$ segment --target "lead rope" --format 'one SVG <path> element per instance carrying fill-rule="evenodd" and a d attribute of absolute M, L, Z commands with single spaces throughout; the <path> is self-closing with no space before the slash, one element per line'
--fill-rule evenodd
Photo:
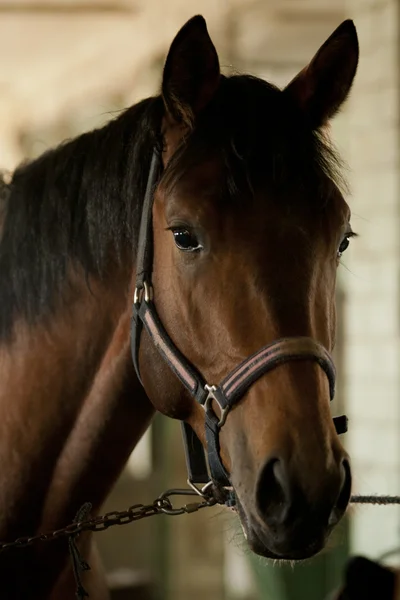
<path fill-rule="evenodd" d="M 360 504 L 383 505 L 381 506 L 388 505 L 400 505 L 400 495 L 355 495 L 350 498 L 350 503 L 356 504 Z"/>

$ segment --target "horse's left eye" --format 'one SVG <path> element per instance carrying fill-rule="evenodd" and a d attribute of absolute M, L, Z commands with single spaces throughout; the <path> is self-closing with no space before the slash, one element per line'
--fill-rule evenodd
<path fill-rule="evenodd" d="M 350 237 L 352 237 L 348 234 L 349 235 L 346 235 L 339 246 L 337 254 L 339 258 L 341 257 L 344 252 L 348 247 L 350 242 Z"/>
<path fill-rule="evenodd" d="M 197 251 L 203 248 L 194 234 L 194 233 L 184 228 L 177 228 L 172 230 L 174 236 L 174 240 L 176 245 L 179 249 L 184 251 L 191 252 Z"/>

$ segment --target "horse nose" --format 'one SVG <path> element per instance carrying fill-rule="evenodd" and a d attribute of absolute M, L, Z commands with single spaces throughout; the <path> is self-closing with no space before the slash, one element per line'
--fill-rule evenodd
<path fill-rule="evenodd" d="M 290 470 L 289 463 L 282 458 L 274 457 L 268 460 L 264 466 L 257 482 L 256 501 L 257 512 L 264 522 L 272 529 L 278 529 L 295 527 L 307 516 L 312 516 L 314 523 L 318 520 L 322 527 L 330 527 L 336 525 L 344 514 L 350 499 L 351 489 L 351 474 L 350 465 L 344 458 L 335 471 L 327 474 L 325 485 L 322 477 L 319 482 L 318 493 L 314 492 L 312 501 L 305 487 L 301 485 L 301 474 L 294 477 Z"/>

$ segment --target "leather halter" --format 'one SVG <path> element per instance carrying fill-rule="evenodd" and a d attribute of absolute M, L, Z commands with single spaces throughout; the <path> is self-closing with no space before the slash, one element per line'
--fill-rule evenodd
<path fill-rule="evenodd" d="M 243 396 L 252 384 L 262 376 L 279 365 L 291 361 L 312 360 L 318 363 L 327 376 L 329 383 L 330 399 L 333 400 L 335 389 L 335 369 L 331 356 L 322 345 L 308 337 L 292 337 L 279 339 L 266 346 L 242 362 L 217 385 L 208 384 L 195 367 L 189 362 L 172 341 L 162 324 L 153 301 L 153 291 L 151 281 L 153 261 L 152 214 L 155 188 L 161 174 L 161 162 L 159 153 L 154 149 L 144 200 L 138 242 L 136 284 L 133 303 L 133 313 L 131 327 L 131 345 L 133 362 L 140 381 L 139 352 L 141 333 L 143 325 L 161 355 L 180 381 L 205 411 L 205 427 L 207 446 L 208 470 L 203 446 L 190 426 L 184 422 L 182 428 L 190 484 L 215 484 L 217 488 L 227 488 L 231 486 L 229 474 L 220 460 L 219 432 L 225 421 L 230 410 Z M 338 434 L 347 432 L 347 418 L 342 416 L 333 419 Z M 213 401 L 219 405 L 220 417 L 214 412 Z"/>

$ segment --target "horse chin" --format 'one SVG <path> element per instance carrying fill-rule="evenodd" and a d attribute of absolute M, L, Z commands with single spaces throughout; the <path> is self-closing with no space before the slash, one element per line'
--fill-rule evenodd
<path fill-rule="evenodd" d="M 282 561 L 299 562 L 311 558 L 320 552 L 325 547 L 325 538 L 322 540 L 314 540 L 306 546 L 291 549 L 277 546 L 272 540 L 270 541 L 266 540 L 264 535 L 262 538 L 254 528 L 251 528 L 247 533 L 247 541 L 250 548 L 257 555 L 270 559 Z"/>
<path fill-rule="evenodd" d="M 239 516 L 244 536 L 250 548 L 255 554 L 269 559 L 283 561 L 302 561 L 312 557 L 319 553 L 325 546 L 329 532 L 325 532 L 308 540 L 295 541 L 289 537 L 281 541 L 276 540 L 274 535 L 260 525 L 258 522 L 254 523 L 247 516 L 238 499 L 236 509 Z"/>

